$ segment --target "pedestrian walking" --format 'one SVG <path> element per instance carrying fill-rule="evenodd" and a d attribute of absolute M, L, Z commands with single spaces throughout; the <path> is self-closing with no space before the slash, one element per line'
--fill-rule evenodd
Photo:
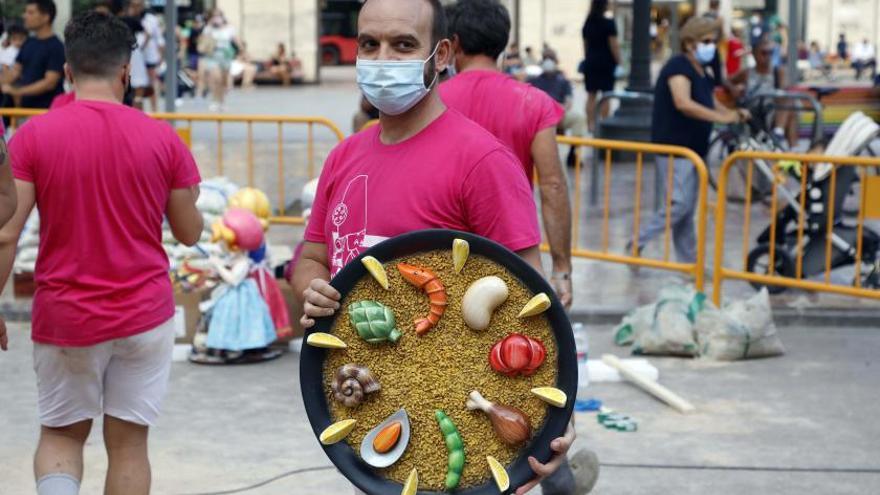
<path fill-rule="evenodd" d="M 713 123 L 733 123 L 747 119 L 747 110 L 730 110 L 716 101 L 713 92 L 714 84 L 705 69 L 715 58 L 717 25 L 713 20 L 703 17 L 693 17 L 683 26 L 680 33 L 682 53 L 671 58 L 661 70 L 655 88 L 652 118 L 652 142 L 690 148 L 700 157 L 706 157 Z M 664 187 L 665 194 L 672 194 L 670 218 L 673 239 L 678 261 L 688 263 L 696 262 L 696 241 L 693 218 L 698 200 L 698 176 L 693 164 L 684 158 L 674 158 L 672 190 L 668 192 Z M 630 243 L 626 250 L 639 253 L 643 247 L 666 230 L 666 198 L 658 212 L 642 227 L 635 247 Z M 659 184 L 668 184 L 668 157 L 656 155 Z"/>
<path fill-rule="evenodd" d="M 571 304 L 571 211 L 566 177 L 561 165 L 555 139 L 558 125 L 563 121 L 564 108 L 539 89 L 518 81 L 500 71 L 495 62 L 507 44 L 510 30 L 510 18 L 507 9 L 496 0 L 470 0 L 448 7 L 449 35 L 452 45 L 456 75 L 440 85 L 439 93 L 444 103 L 480 125 L 498 138 L 512 150 L 523 167 L 526 177 L 532 178 L 537 171 L 543 218 L 553 260 L 552 279 L 558 295 L 566 306 Z"/>
<path fill-rule="evenodd" d="M 589 14 L 582 28 L 582 34 L 585 56 L 583 67 L 584 80 L 588 98 L 586 111 L 589 131 L 592 135 L 596 132 L 597 110 L 603 119 L 608 116 L 609 111 L 608 102 L 604 103 L 600 109 L 596 108 L 597 102 L 601 93 L 614 90 L 616 68 L 620 60 L 620 55 L 617 28 L 614 20 L 606 17 L 608 6 L 608 0 L 592 0 Z"/>
<path fill-rule="evenodd" d="M 55 97 L 63 92 L 63 75 L 65 61 L 64 46 L 60 39 L 54 34 L 52 26 L 57 12 L 55 4 L 52 0 L 28 0 L 23 15 L 24 27 L 32 33 L 21 47 L 12 70 L 4 74 L 2 89 L 4 94 L 13 99 L 14 105 L 29 108 L 48 108 Z"/>
<path fill-rule="evenodd" d="M 231 65 L 241 47 L 234 27 L 228 23 L 223 13 L 219 8 L 215 8 L 210 15 L 209 21 L 199 40 L 199 52 L 203 55 L 202 62 L 204 66 L 213 100 L 209 107 L 213 111 L 224 111 L 226 93 L 229 89 L 228 82 Z"/>
<path fill-rule="evenodd" d="M 147 451 L 148 429 L 155 424 L 168 382 L 174 338 L 174 299 L 161 232 L 166 217 L 176 238 L 186 245 L 196 244 L 203 230 L 203 218 L 195 206 L 200 178 L 192 156 L 173 128 L 121 103 L 129 75 L 134 36 L 120 19 L 96 12 L 87 12 L 69 22 L 65 30 L 67 73 L 76 93 L 76 101 L 28 121 L 16 132 L 9 149 L 19 204 L 13 219 L 0 232 L 0 282 L 5 284 L 13 264 L 18 236 L 35 205 L 39 209 L 40 247 L 35 275 L 36 288 L 32 311 L 32 338 L 41 431 L 33 465 L 38 495 L 77 495 L 83 474 L 83 448 L 95 419 L 103 415 L 104 441 L 109 460 L 104 494 L 144 495 L 150 492 L 151 473 Z"/>

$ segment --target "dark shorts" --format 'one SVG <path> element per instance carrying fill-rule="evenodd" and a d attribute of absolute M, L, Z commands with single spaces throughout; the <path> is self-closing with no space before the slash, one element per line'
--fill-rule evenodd
<path fill-rule="evenodd" d="M 587 92 L 611 91 L 614 90 L 616 65 L 603 63 L 591 63 L 588 60 L 584 65 L 585 88 Z"/>
<path fill-rule="evenodd" d="M 147 63 L 145 64 L 148 70 L 152 70 L 157 68 L 160 65 L 157 63 Z"/>

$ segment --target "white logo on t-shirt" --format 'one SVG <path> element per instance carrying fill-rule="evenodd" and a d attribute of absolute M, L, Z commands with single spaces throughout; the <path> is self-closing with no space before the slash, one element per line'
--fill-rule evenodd
<path fill-rule="evenodd" d="M 368 175 L 357 175 L 350 180 L 345 189 L 340 202 L 332 209 L 331 220 L 335 230 L 331 233 L 332 247 L 332 257 L 330 261 L 330 271 L 333 276 L 347 264 L 359 256 L 362 251 L 386 239 L 385 237 L 367 234 Z"/>

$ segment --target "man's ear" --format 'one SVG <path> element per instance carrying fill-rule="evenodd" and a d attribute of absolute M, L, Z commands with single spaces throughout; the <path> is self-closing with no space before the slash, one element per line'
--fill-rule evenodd
<path fill-rule="evenodd" d="M 452 43 L 449 39 L 442 39 L 438 44 L 436 56 L 436 72 L 440 73 L 444 71 L 450 63 L 454 54 L 453 50 Z"/>
<path fill-rule="evenodd" d="M 461 45 L 460 38 L 457 34 L 453 34 L 450 38 L 450 41 L 452 53 L 453 56 L 457 55 L 461 50 Z"/>
<path fill-rule="evenodd" d="M 122 71 L 121 75 L 124 87 L 127 87 L 130 82 L 131 68 L 131 63 L 127 63 L 122 67 Z"/>
<path fill-rule="evenodd" d="M 64 67 L 63 65 L 64 75 L 67 80 L 71 85 L 74 84 L 74 79 L 72 69 L 71 69 L 69 64 L 65 62 Z"/>

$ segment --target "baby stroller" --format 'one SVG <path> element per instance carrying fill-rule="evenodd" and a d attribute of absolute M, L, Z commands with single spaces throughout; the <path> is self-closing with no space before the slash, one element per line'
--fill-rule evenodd
<path fill-rule="evenodd" d="M 855 167 L 839 167 L 835 175 L 833 219 L 829 217 L 831 192 L 831 164 L 815 164 L 806 180 L 804 227 L 802 246 L 798 246 L 798 222 L 801 211 L 800 198 L 784 187 L 778 187 L 778 193 L 786 205 L 778 214 L 775 229 L 775 248 L 772 273 L 787 277 L 796 277 L 797 252 L 802 248 L 802 278 L 808 278 L 825 272 L 828 222 L 833 222 L 831 238 L 831 269 L 852 265 L 857 261 L 858 229 L 853 220 L 845 221 L 844 202 L 852 188 L 859 179 L 859 169 Z M 865 150 L 873 139 L 880 136 L 880 126 L 861 112 L 856 112 L 845 121 L 829 144 L 825 154 L 836 156 L 855 156 Z M 861 266 L 857 267 L 855 277 L 861 277 L 862 287 L 880 287 L 880 235 L 864 225 L 862 233 L 862 245 Z M 749 252 L 747 267 L 750 272 L 764 274 L 770 273 L 769 266 L 771 234 L 771 224 L 757 238 L 757 246 Z M 773 180 L 773 171 L 764 164 L 756 162 L 757 169 L 769 179 Z M 767 286 L 769 293 L 779 293 L 787 289 L 782 286 Z M 751 283 L 757 289 L 763 288 L 763 284 Z"/>

